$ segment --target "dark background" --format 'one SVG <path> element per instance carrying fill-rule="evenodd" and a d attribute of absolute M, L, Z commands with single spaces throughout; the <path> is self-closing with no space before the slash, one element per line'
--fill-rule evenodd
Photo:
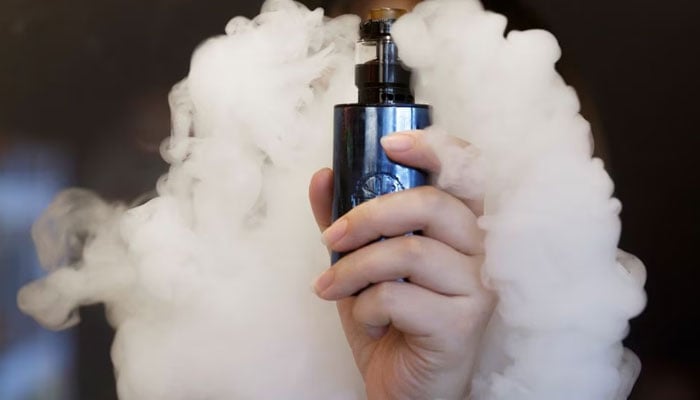
<path fill-rule="evenodd" d="M 490 1 L 486 6 L 513 17 L 513 27 L 545 27 L 559 38 L 564 54 L 561 72 L 581 91 L 584 101 L 584 114 L 593 121 L 601 153 L 616 183 L 616 195 L 624 202 L 621 247 L 639 256 L 647 265 L 649 303 L 645 312 L 632 322 L 632 331 L 626 343 L 642 358 L 644 369 L 632 399 L 700 399 L 700 305 L 696 298 L 700 279 L 698 257 L 691 257 L 691 246 L 697 244 L 698 199 L 691 188 L 698 188 L 697 145 L 700 81 L 700 2 L 693 0 L 579 0 Z M 259 1 L 179 0 L 0 0 L 0 159 L 14 146 L 27 143 L 61 149 L 70 161 L 70 184 L 94 189 L 109 199 L 131 200 L 149 190 L 167 167 L 158 157 L 159 142 L 170 133 L 166 94 L 173 84 L 187 75 L 190 53 L 202 39 L 222 32 L 226 23 L 233 15 L 257 15 Z M 84 322 L 73 330 L 76 338 L 75 397 L 81 399 L 115 399 L 109 352 L 112 334 L 99 306 L 82 310 Z M 0 320 L 0 351 L 4 348 L 2 330 Z M 314 7 L 320 1 L 305 1 Z M 2 290 L 16 290 L 11 284 Z"/>

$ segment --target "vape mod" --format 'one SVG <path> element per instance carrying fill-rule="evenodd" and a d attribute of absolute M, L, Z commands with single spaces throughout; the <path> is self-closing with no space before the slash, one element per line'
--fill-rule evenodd
<path fill-rule="evenodd" d="M 392 24 L 406 11 L 397 9 L 384 8 L 371 11 L 368 19 L 360 24 L 360 38 L 356 47 L 355 81 L 358 91 L 358 103 L 336 105 L 334 109 L 334 188 L 332 217 L 334 221 L 357 205 L 380 195 L 407 189 L 426 184 L 427 179 L 424 172 L 395 163 L 388 159 L 380 144 L 382 137 L 398 131 L 421 129 L 430 125 L 430 109 L 428 105 L 415 104 L 410 85 L 411 71 L 402 64 L 390 32 Z M 336 262 L 344 254 L 332 253 L 332 263 Z"/>

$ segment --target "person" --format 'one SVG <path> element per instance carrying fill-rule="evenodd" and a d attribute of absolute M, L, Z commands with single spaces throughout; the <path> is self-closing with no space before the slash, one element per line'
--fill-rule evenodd
<path fill-rule="evenodd" d="M 407 398 L 424 399 L 464 399 L 468 397 L 478 348 L 495 303 L 495 296 L 482 285 L 480 273 L 483 258 L 483 234 L 475 223 L 483 208 L 483 203 L 464 202 L 452 194 L 433 187 L 422 187 L 380 197 L 362 204 L 331 224 L 332 170 L 323 168 L 312 177 L 309 190 L 311 206 L 325 243 L 330 251 L 352 252 L 319 276 L 313 285 L 318 296 L 325 300 L 336 301 L 342 324 L 357 365 L 363 377 L 369 399 Z M 396 162 L 424 170 L 434 175 L 440 172 L 439 160 L 422 131 L 395 133 L 383 139 L 382 144 L 389 157 Z M 331 16 L 349 13 L 366 16 L 372 8 L 389 7 L 411 10 L 420 0 L 370 0 L 350 1 L 336 0 L 323 4 Z M 485 0 L 484 7 L 509 15 L 508 29 L 527 29 L 541 25 L 522 5 L 513 1 Z M 564 59 L 557 66 L 561 74 L 581 88 L 577 73 Z M 582 114 L 595 126 L 597 119 L 584 95 Z M 605 159 L 604 138 L 596 137 L 596 155 Z M 459 138 L 451 137 L 453 146 L 470 146 Z M 423 236 L 404 236 L 405 232 L 422 230 Z M 386 240 L 375 241 L 381 237 L 390 237 Z M 403 278 L 409 278 L 407 282 L 397 282 Z"/>
<path fill-rule="evenodd" d="M 481 284 L 480 269 L 483 258 L 483 235 L 475 223 L 480 205 L 469 205 L 451 194 L 431 186 L 424 186 L 375 198 L 358 206 L 333 223 L 331 217 L 333 174 L 330 169 L 322 169 L 312 177 L 309 190 L 310 204 L 328 250 L 343 252 L 352 251 L 319 276 L 313 286 L 318 296 L 325 300 L 336 301 L 342 324 L 356 363 L 363 377 L 368 399 L 465 399 L 468 395 L 479 342 L 491 315 L 494 296 Z M 441 163 L 421 130 L 392 134 L 382 139 L 382 145 L 388 156 L 396 162 L 438 174 Z M 469 146 L 465 141 L 452 137 L 453 146 Z M 422 235 L 403 235 L 421 229 Z M 381 236 L 389 239 L 376 242 Z"/>

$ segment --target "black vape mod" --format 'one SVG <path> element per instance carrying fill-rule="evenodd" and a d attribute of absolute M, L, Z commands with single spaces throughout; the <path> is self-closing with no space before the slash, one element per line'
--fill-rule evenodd
<path fill-rule="evenodd" d="M 355 81 L 358 91 L 358 104 L 337 104 L 334 109 L 334 188 L 332 217 L 334 221 L 357 205 L 380 195 L 407 189 L 426 184 L 427 178 L 424 172 L 395 163 L 388 159 L 380 144 L 381 138 L 394 132 L 424 128 L 430 125 L 430 109 L 428 105 L 415 104 L 410 85 L 411 71 L 404 66 L 399 59 L 397 49 L 390 33 L 392 24 L 406 11 L 396 9 L 382 8 L 371 11 L 368 19 L 360 24 L 360 38 L 356 47 Z M 332 253 L 332 263 L 336 262 L 344 254 Z"/>

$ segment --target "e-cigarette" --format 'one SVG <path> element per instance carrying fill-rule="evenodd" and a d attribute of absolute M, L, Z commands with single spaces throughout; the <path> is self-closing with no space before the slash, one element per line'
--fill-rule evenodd
<path fill-rule="evenodd" d="M 415 104 L 410 85 L 411 71 L 403 65 L 391 35 L 391 25 L 406 11 L 397 9 L 383 8 L 370 11 L 369 18 L 360 24 L 360 37 L 356 47 L 355 81 L 358 91 L 358 102 L 354 104 L 341 104 L 334 107 L 334 188 L 332 217 L 334 221 L 359 204 L 384 194 L 395 192 L 427 184 L 427 178 L 425 172 L 392 162 L 382 149 L 379 139 L 394 132 L 424 128 L 430 125 L 430 109 L 429 105 Z M 336 262 L 344 254 L 332 253 L 332 263 Z"/>

